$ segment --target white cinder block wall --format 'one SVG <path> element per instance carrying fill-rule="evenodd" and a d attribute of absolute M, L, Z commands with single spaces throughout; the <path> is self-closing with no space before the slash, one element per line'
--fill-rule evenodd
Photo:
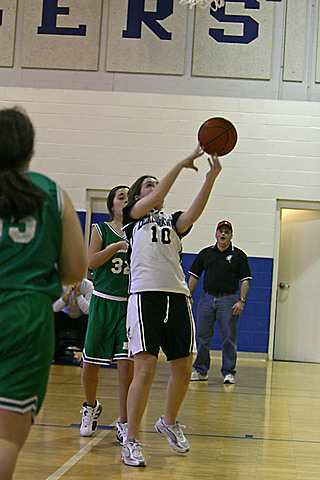
<path fill-rule="evenodd" d="M 235 151 L 221 159 L 223 167 L 205 212 L 184 241 L 184 252 L 195 253 L 212 242 L 216 223 L 223 218 L 230 220 L 235 227 L 234 242 L 252 257 L 273 257 L 276 199 L 318 201 L 320 178 L 320 103 L 306 102 L 205 97 L 201 96 L 124 93 L 74 90 L 1 87 L 0 92 L 0 107 L 20 105 L 30 114 L 36 128 L 36 147 L 32 168 L 48 175 L 62 185 L 70 195 L 77 210 L 85 210 L 86 189 L 108 189 L 119 183 L 131 184 L 140 175 L 151 174 L 161 178 L 175 162 L 187 155 L 196 145 L 196 135 L 201 122 L 212 116 L 223 116 L 234 122 L 238 130 L 239 138 Z M 183 171 L 167 198 L 166 207 L 168 211 L 188 208 L 200 187 L 207 170 L 207 160 L 202 156 L 198 161 L 199 173 L 189 170 Z"/>

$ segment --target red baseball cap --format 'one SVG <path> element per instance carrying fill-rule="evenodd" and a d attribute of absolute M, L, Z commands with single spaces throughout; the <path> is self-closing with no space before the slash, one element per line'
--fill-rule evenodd
<path fill-rule="evenodd" d="M 231 233 L 233 232 L 233 228 L 231 223 L 229 221 L 223 220 L 224 221 L 220 221 L 217 226 L 216 230 L 218 230 L 222 227 L 224 226 L 228 227 L 231 231 Z"/>

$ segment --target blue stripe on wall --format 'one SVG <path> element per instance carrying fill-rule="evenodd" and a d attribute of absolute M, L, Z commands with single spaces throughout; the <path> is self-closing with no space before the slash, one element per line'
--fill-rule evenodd
<path fill-rule="evenodd" d="M 270 310 L 272 279 L 273 267 L 273 258 L 248 257 L 253 279 L 250 283 L 250 288 L 247 302 L 245 306 L 244 313 L 240 316 L 238 324 L 238 351 L 264 353 L 268 353 Z M 189 278 L 188 271 L 192 264 L 196 254 L 182 253 L 182 265 L 187 278 Z M 195 320 L 196 322 L 196 311 L 202 290 L 203 278 L 200 278 L 196 289 L 193 296 L 194 301 L 193 310 Z M 218 327 L 216 326 L 214 335 L 212 339 L 211 347 L 215 350 L 221 350 L 221 340 Z M 108 221 L 108 214 L 92 214 L 92 223 L 102 221 Z M 86 212 L 77 212 L 84 232 L 84 230 Z"/>
<path fill-rule="evenodd" d="M 109 214 L 105 213 L 92 213 L 91 223 L 96 223 L 106 221 L 108 221 L 110 217 Z M 78 211 L 77 213 L 82 227 L 83 233 L 85 229 L 85 226 L 86 212 L 82 211 Z"/>
<path fill-rule="evenodd" d="M 82 228 L 84 234 L 85 227 L 85 224 L 86 212 L 82 211 L 79 211 L 77 212 Z"/>

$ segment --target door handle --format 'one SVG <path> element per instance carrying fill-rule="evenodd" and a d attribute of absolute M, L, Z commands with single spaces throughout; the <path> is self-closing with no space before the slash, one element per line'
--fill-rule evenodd
<path fill-rule="evenodd" d="M 279 284 L 279 288 L 282 289 L 286 289 L 290 288 L 290 285 L 283 283 L 285 282 L 280 282 Z"/>

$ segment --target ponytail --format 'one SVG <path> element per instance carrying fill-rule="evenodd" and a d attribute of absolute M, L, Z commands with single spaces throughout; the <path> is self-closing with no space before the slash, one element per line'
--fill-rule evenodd
<path fill-rule="evenodd" d="M 45 193 L 26 178 L 23 170 L 27 167 L 33 153 L 34 137 L 34 128 L 28 116 L 23 112 L 16 108 L 0 110 L 0 218 L 12 218 L 15 222 L 20 220 L 26 216 L 31 215 L 41 208 L 42 204 L 46 197 Z"/>
<path fill-rule="evenodd" d="M 0 218 L 12 218 L 14 222 L 17 222 L 28 215 L 32 215 L 41 208 L 43 202 L 46 198 L 46 194 L 27 179 L 26 176 L 17 171 L 5 172 L 0 172 Z"/>

